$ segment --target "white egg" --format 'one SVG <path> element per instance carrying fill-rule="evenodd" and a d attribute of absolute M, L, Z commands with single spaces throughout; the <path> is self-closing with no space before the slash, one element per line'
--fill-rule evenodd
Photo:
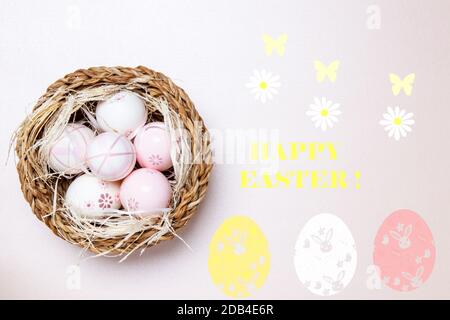
<path fill-rule="evenodd" d="M 103 131 L 111 131 L 128 136 L 147 122 L 147 111 L 143 100 L 137 96 L 137 95 L 127 91 L 120 91 L 110 97 L 106 100 L 99 102 L 96 108 L 96 119 L 98 124 Z"/>
<path fill-rule="evenodd" d="M 338 217 L 334 215 L 324 213 L 312 217 L 306 224 L 301 231 L 296 242 L 294 262 L 297 275 L 302 284 L 313 293 L 318 295 L 325 296 L 336 294 L 343 290 L 351 281 L 356 270 L 357 262 L 357 254 L 354 239 L 350 231 L 344 222 Z"/>
<path fill-rule="evenodd" d="M 67 190 L 65 196 L 65 201 L 71 212 L 76 215 L 83 217 L 93 218 L 105 215 L 107 213 L 113 211 L 110 209 L 119 209 L 121 205 L 119 196 L 120 186 L 120 182 L 112 182 L 104 181 L 94 176 L 85 174 L 78 177 L 72 181 Z"/>
<path fill-rule="evenodd" d="M 63 172 L 66 174 L 75 174 L 80 173 L 85 165 L 85 158 L 87 146 L 94 136 L 94 132 L 84 125 L 77 123 L 72 123 L 67 125 L 59 138 L 50 146 L 49 163 L 50 168 L 57 172 Z"/>
<path fill-rule="evenodd" d="M 110 132 L 105 132 L 93 138 L 87 147 L 86 156 L 86 162 L 92 173 L 103 180 L 112 181 L 116 181 L 125 178 L 134 168 L 136 161 L 136 153 L 133 145 L 129 139 L 116 133 Z"/>

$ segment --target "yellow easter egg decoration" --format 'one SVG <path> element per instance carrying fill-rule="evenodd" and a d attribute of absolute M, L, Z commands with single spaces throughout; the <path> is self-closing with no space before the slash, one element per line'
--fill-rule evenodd
<path fill-rule="evenodd" d="M 228 296 L 235 298 L 241 298 L 250 296 L 255 289 L 259 289 L 264 283 L 268 275 L 270 268 L 270 256 L 267 239 L 257 224 L 250 218 L 243 216 L 234 216 L 225 220 L 212 237 L 209 248 L 209 252 L 208 267 L 213 283 L 220 288 Z"/>

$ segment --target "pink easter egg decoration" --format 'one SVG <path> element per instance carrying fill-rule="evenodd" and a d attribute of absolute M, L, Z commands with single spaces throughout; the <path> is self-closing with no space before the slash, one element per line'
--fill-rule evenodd
<path fill-rule="evenodd" d="M 108 181 L 116 181 L 125 178 L 134 168 L 136 161 L 136 155 L 134 147 L 130 140 L 123 136 L 112 132 L 105 132 L 95 137 L 88 145 L 86 157 L 86 161 L 92 173 L 101 179 Z"/>
<path fill-rule="evenodd" d="M 66 174 L 76 174 L 81 172 L 85 165 L 85 159 L 87 146 L 94 136 L 94 132 L 90 128 L 78 123 L 72 123 L 67 125 L 59 138 L 50 146 L 49 163 L 50 168 L 57 172 L 62 172 Z"/>
<path fill-rule="evenodd" d="M 172 191 L 168 179 L 163 174 L 156 170 L 148 168 L 141 168 L 131 173 L 122 183 L 120 190 L 120 200 L 124 208 L 128 211 L 138 211 L 142 216 L 156 214 L 155 210 L 158 209 L 167 208 L 170 202 L 172 195 Z"/>
<path fill-rule="evenodd" d="M 135 138 L 134 143 L 136 149 L 137 159 L 138 162 L 142 167 L 154 169 L 161 171 L 167 170 L 172 167 L 171 150 L 171 139 L 169 133 L 162 122 L 154 122 L 146 125 L 138 132 Z"/>
<path fill-rule="evenodd" d="M 385 220 L 378 230 L 375 240 L 373 257 L 374 263 L 379 269 L 380 277 L 382 282 L 389 287 L 398 291 L 410 291 L 416 289 L 426 282 L 432 272 L 435 260 L 436 251 L 432 234 L 425 221 L 416 213 L 410 210 L 402 209 L 394 212 L 389 216 Z"/>
<path fill-rule="evenodd" d="M 147 112 L 144 101 L 137 95 L 128 91 L 121 91 L 116 93 L 107 99 L 98 103 L 96 110 L 96 118 L 98 126 L 104 131 L 115 132 L 126 136 L 130 136 L 136 130 L 144 125 L 147 119 Z"/>

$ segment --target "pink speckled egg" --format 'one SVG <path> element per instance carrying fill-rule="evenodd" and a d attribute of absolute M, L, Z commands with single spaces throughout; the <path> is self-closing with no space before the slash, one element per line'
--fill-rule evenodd
<path fill-rule="evenodd" d="M 86 161 L 92 173 L 101 179 L 108 181 L 115 181 L 123 179 L 133 170 L 136 160 L 136 156 L 133 144 L 125 137 L 113 132 L 105 132 L 92 139 L 87 148 Z"/>
<path fill-rule="evenodd" d="M 430 276 L 434 265 L 436 253 L 432 234 L 425 221 L 416 213 L 410 210 L 402 209 L 394 212 L 389 216 L 385 220 L 379 229 L 375 239 L 373 258 L 375 264 L 379 269 L 380 276 L 382 283 L 395 290 L 402 291 L 411 291 L 421 286 Z"/>
<path fill-rule="evenodd" d="M 66 174 L 76 174 L 81 172 L 85 164 L 85 158 L 87 146 L 88 144 L 94 136 L 93 131 L 84 125 L 77 123 L 68 124 L 58 139 L 50 146 L 49 163 L 50 168 L 57 172 L 63 172 Z"/>
<path fill-rule="evenodd" d="M 143 216 L 154 214 L 156 209 L 168 208 L 172 195 L 172 191 L 168 179 L 163 174 L 156 170 L 148 168 L 141 168 L 131 173 L 122 183 L 120 190 L 120 200 L 124 208 L 128 211 L 136 211 Z"/>
<path fill-rule="evenodd" d="M 134 144 L 136 149 L 137 159 L 138 162 L 142 167 L 155 169 L 161 171 L 167 170 L 172 167 L 171 152 L 171 139 L 169 133 L 162 122 L 154 122 L 148 124 L 141 129 L 135 137 Z"/>

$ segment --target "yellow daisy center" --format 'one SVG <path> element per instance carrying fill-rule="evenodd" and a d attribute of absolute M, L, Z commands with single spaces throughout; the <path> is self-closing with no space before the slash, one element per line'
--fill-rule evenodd
<path fill-rule="evenodd" d="M 259 85 L 260 89 L 265 90 L 266 90 L 268 86 L 267 82 L 263 81 L 261 81 Z"/>
<path fill-rule="evenodd" d="M 401 125 L 402 123 L 402 119 L 400 117 L 396 117 L 393 121 L 394 124 L 397 125 Z"/>
<path fill-rule="evenodd" d="M 329 112 L 327 108 L 326 110 L 325 108 L 321 110 L 320 113 L 321 116 L 324 117 L 328 116 Z"/>

